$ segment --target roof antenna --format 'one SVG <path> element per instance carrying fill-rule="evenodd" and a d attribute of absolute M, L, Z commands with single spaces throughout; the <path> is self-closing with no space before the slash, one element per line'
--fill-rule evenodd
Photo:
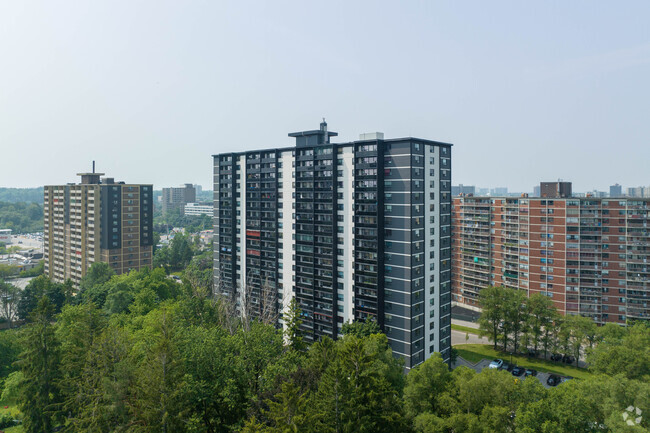
<path fill-rule="evenodd" d="M 93 159 L 92 164 L 92 172 L 94 175 L 95 171 L 95 162 Z"/>

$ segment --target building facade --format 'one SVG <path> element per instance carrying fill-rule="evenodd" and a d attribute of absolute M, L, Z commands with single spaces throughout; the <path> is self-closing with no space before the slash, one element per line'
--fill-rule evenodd
<path fill-rule="evenodd" d="M 566 198 L 572 196 L 572 186 L 571 182 L 566 182 L 559 181 L 555 182 L 540 182 L 540 196 L 543 198 Z"/>
<path fill-rule="evenodd" d="M 194 216 L 202 215 L 207 215 L 211 217 L 213 216 L 213 212 L 214 208 L 212 204 L 196 203 L 189 203 L 184 206 L 183 215 L 196 215 Z"/>
<path fill-rule="evenodd" d="M 188 183 L 181 187 L 162 188 L 162 210 L 164 214 L 168 213 L 171 209 L 179 209 L 183 211 L 185 204 L 196 202 L 196 190 L 194 185 Z"/>
<path fill-rule="evenodd" d="M 411 138 L 385 140 L 382 133 L 364 134 L 362 140 L 346 143 L 331 143 L 330 138 L 336 135 L 323 122 L 319 130 L 288 134 L 297 140 L 295 147 L 214 155 L 214 251 L 215 291 L 231 298 L 240 313 L 258 315 L 277 310 L 281 325 L 281 314 L 295 296 L 303 315 L 302 330 L 308 340 L 339 336 L 343 324 L 348 321 L 374 319 L 386 334 L 395 354 L 404 358 L 406 369 L 419 364 L 436 351 L 448 360 L 450 351 L 451 189 L 451 144 Z"/>
<path fill-rule="evenodd" d="M 612 197 L 623 197 L 623 190 L 621 185 L 617 184 L 609 186 L 609 196 Z"/>
<path fill-rule="evenodd" d="M 578 314 L 590 317 L 598 323 L 614 322 L 623 324 L 632 319 L 650 319 L 650 235 L 648 231 L 650 200 L 586 198 L 561 198 L 459 197 L 453 199 L 452 222 L 452 244 L 453 266 L 452 281 L 454 302 L 472 308 L 478 307 L 479 290 L 489 286 L 503 286 L 526 291 L 528 295 L 539 293 L 549 296 L 562 314 Z"/>
<path fill-rule="evenodd" d="M 0 243 L 7 245 L 11 244 L 12 240 L 12 230 L 10 229 L 0 229 Z"/>
<path fill-rule="evenodd" d="M 153 218 L 152 185 L 143 185 L 116 183 L 110 178 L 99 179 L 103 173 L 79 173 L 82 179 L 80 184 L 44 186 L 44 246 L 45 274 L 54 281 L 61 282 L 71 279 L 76 286 L 94 262 L 106 262 L 118 274 L 151 266 L 153 237 Z"/>

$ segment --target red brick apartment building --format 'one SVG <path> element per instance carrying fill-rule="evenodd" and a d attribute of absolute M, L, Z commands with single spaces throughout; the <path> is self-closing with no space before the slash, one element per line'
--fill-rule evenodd
<path fill-rule="evenodd" d="M 503 286 L 524 290 L 530 295 L 538 292 L 549 296 L 562 314 L 579 314 L 593 318 L 598 323 L 625 323 L 629 319 L 650 319 L 650 265 L 650 236 L 648 228 L 649 199 L 486 197 L 461 196 L 453 198 L 452 221 L 452 299 L 456 304 L 477 308 L 479 291 L 488 286 Z"/>

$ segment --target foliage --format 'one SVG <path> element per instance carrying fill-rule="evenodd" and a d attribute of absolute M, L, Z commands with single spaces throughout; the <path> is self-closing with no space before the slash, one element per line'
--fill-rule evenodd
<path fill-rule="evenodd" d="M 70 297 L 72 287 L 70 282 L 63 284 L 53 282 L 49 279 L 42 275 L 31 280 L 23 291 L 21 292 L 17 307 L 17 315 L 20 319 L 29 320 L 30 313 L 35 309 L 42 297 L 47 297 L 53 309 L 53 314 L 60 312 L 63 305 Z"/>
<path fill-rule="evenodd" d="M 14 234 L 25 233 L 31 233 L 43 231 L 43 205 L 36 203 L 15 202 L 15 203 L 0 201 L 0 228 L 12 230 Z M 41 194 L 41 204 L 43 197 Z"/>
<path fill-rule="evenodd" d="M 44 296 L 39 300 L 37 307 L 30 315 L 31 323 L 25 328 L 22 342 L 24 349 L 20 356 L 19 365 L 24 378 L 23 385 L 19 398 L 19 406 L 24 416 L 24 428 L 27 433 L 33 433 L 50 432 L 55 425 L 58 417 L 58 408 L 61 401 L 59 389 L 57 385 L 60 377 L 60 360 L 59 343 L 54 334 L 54 328 L 52 324 L 55 308 L 48 297 Z"/>
<path fill-rule="evenodd" d="M 44 260 L 40 260 L 36 266 L 30 269 L 22 271 L 19 273 L 19 277 L 23 278 L 32 277 L 36 277 L 44 274 Z"/>
<path fill-rule="evenodd" d="M 43 187 L 31 188 L 4 188 L 0 188 L 0 202 L 17 203 L 21 202 L 43 204 L 44 198 L 44 191 Z"/>
<path fill-rule="evenodd" d="M 6 399 L 18 394 L 26 432 L 59 430 L 73 433 L 146 432 L 213 433 L 220 432 L 309 433 L 332 432 L 475 432 L 480 433 L 587 432 L 602 424 L 611 432 L 633 431 L 623 424 L 621 414 L 630 404 L 650 413 L 650 390 L 647 361 L 650 329 L 641 323 L 627 329 L 607 326 L 597 330 L 581 317 L 558 318 L 544 313 L 545 299 L 523 302 L 515 295 L 500 295 L 513 306 L 518 305 L 522 310 L 503 312 L 501 316 L 520 319 L 519 328 L 509 325 L 509 346 L 543 344 L 545 327 L 558 328 L 554 342 L 576 353 L 588 352 L 594 372 L 516 355 L 512 359 L 522 366 L 573 376 L 577 379 L 546 390 L 536 378 L 515 379 L 508 372 L 489 369 L 479 372 L 460 366 L 451 371 L 438 353 L 405 374 L 403 363 L 392 353 L 386 337 L 374 322 L 345 324 L 343 336 L 335 341 L 326 337 L 311 344 L 300 334 L 301 314 L 295 299 L 284 318 L 285 332 L 270 325 L 229 315 L 231 310 L 205 291 L 201 272 L 208 270 L 200 254 L 182 274 L 181 285 L 160 268 L 113 276 L 110 269 L 99 264 L 84 282 L 83 291 L 76 297 L 68 296 L 64 285 L 54 285 L 42 276 L 32 281 L 29 299 L 37 299 L 28 324 L 21 329 L 0 332 L 0 380 L 4 380 Z M 502 353 L 487 345 L 463 345 L 454 347 L 466 359 L 499 357 Z M 541 326 L 520 317 L 524 305 Z M 496 333 L 499 345 L 505 340 L 501 320 Z M 56 314 L 56 300 L 61 300 L 60 312 Z M 646 419 L 638 429 L 648 429 Z"/>
<path fill-rule="evenodd" d="M 637 323 L 627 328 L 616 327 L 614 330 L 610 327 L 601 328 L 599 333 L 602 339 L 594 348 L 589 351 L 587 358 L 591 370 L 597 373 L 603 373 L 611 375 L 621 374 L 630 379 L 636 379 L 650 381 L 650 329 L 646 323 Z"/>
<path fill-rule="evenodd" d="M 8 320 L 10 327 L 12 322 L 16 317 L 17 311 L 17 307 L 20 293 L 17 287 L 0 279 L 0 317 L 3 317 Z"/>
<path fill-rule="evenodd" d="M 197 249 L 196 242 L 193 242 L 190 236 L 177 233 L 174 236 L 169 245 L 158 249 L 156 251 L 153 262 L 153 267 L 164 267 L 167 272 L 171 272 L 185 269 L 189 264 Z"/>
<path fill-rule="evenodd" d="M 381 329 L 374 318 L 363 321 L 359 321 L 349 322 L 344 323 L 341 330 L 342 334 L 347 335 L 354 335 L 360 338 L 369 336 L 374 334 L 381 333 Z"/>
<path fill-rule="evenodd" d="M 0 332 L 0 383 L 10 374 L 17 369 L 14 363 L 18 358 L 18 356 L 22 350 L 20 338 L 17 330 L 5 330 Z"/>

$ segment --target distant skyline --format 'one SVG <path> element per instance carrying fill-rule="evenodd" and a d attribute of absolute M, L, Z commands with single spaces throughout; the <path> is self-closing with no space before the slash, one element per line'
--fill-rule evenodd
<path fill-rule="evenodd" d="M 75 173 L 91 170 L 92 159 L 107 176 L 133 183 L 153 183 L 156 190 L 189 182 L 212 189 L 212 154 L 292 145 L 288 132 L 315 129 L 324 116 L 340 142 L 356 140 L 361 132 L 382 131 L 387 138 L 410 136 L 454 143 L 452 183 L 488 187 L 506 186 L 513 191 L 528 191 L 541 181 L 561 179 L 573 182 L 574 191 L 606 190 L 616 182 L 626 187 L 650 185 L 647 167 L 650 155 L 650 31 L 647 25 L 650 3 L 639 1 L 510 2 L 503 1 L 433 2 L 197 2 L 155 1 L 67 2 L 3 2 L 0 13 L 0 187 L 32 187 L 78 181 Z"/>

